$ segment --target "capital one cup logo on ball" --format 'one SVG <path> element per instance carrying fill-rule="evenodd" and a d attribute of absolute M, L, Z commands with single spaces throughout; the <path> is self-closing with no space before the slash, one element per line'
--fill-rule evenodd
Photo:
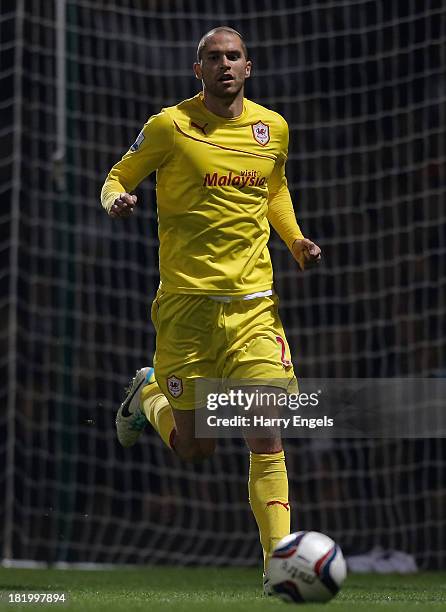
<path fill-rule="evenodd" d="M 266 574 L 269 594 L 275 595 L 288 602 L 300 603 L 311 602 L 327 602 L 337 594 L 347 575 L 346 563 L 340 548 L 332 539 L 325 535 L 314 531 L 300 531 L 284 537 L 277 545 L 270 560 Z"/>

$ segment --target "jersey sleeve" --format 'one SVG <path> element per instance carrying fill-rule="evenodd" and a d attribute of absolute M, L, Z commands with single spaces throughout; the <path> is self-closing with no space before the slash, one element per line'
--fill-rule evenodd
<path fill-rule="evenodd" d="M 304 237 L 297 222 L 295 215 L 290 193 L 288 187 L 285 172 L 285 168 L 288 150 L 288 127 L 285 121 L 283 121 L 283 129 L 281 141 L 281 149 L 268 183 L 269 196 L 268 201 L 268 210 L 267 219 L 285 243 L 289 249 L 295 240 Z"/>
<path fill-rule="evenodd" d="M 173 149 L 175 135 L 173 121 L 167 112 L 161 111 L 160 113 L 149 118 L 134 143 L 120 161 L 116 163 L 110 171 L 102 188 L 101 195 L 102 206 L 108 211 L 118 196 L 122 193 L 133 191 L 142 180 L 164 164 Z"/>

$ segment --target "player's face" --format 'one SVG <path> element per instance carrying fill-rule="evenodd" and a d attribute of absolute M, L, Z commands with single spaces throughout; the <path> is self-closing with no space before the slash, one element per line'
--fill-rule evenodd
<path fill-rule="evenodd" d="M 202 52 L 201 62 L 194 65 L 194 71 L 197 78 L 203 81 L 204 88 L 209 93 L 219 98 L 234 98 L 242 91 L 246 78 L 250 77 L 251 62 L 246 59 L 239 37 L 228 32 L 219 32 L 208 38 Z"/>

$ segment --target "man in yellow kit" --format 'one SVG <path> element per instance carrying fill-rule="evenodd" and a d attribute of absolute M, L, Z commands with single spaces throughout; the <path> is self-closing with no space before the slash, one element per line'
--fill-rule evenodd
<path fill-rule="evenodd" d="M 102 204 L 111 217 L 127 217 L 133 213 L 137 198 L 129 193 L 150 173 L 157 171 L 157 197 L 159 232 L 160 287 L 152 306 L 152 318 L 157 334 L 154 368 L 146 367 L 138 371 L 116 418 L 118 440 L 126 447 L 135 443 L 149 421 L 168 447 L 185 460 L 197 460 L 211 456 L 215 446 L 215 440 L 194 438 L 194 410 L 204 407 L 203 400 L 195 395 L 195 381 L 200 378 L 281 380 L 282 391 L 295 381 L 289 349 L 277 311 L 277 300 L 273 292 L 272 269 L 267 243 L 271 224 L 287 245 L 302 269 L 318 263 L 321 251 L 318 246 L 303 236 L 296 221 L 285 175 L 288 141 L 288 125 L 280 115 L 244 98 L 244 83 L 252 71 L 245 44 L 239 33 L 228 27 L 218 27 L 205 34 L 199 43 L 193 72 L 203 85 L 202 93 L 150 117 L 128 152 L 111 170 L 102 189 Z M 287 474 L 281 440 L 278 433 L 275 437 L 251 437 L 246 439 L 250 452 L 249 499 L 258 526 L 266 564 L 275 544 L 291 530 Z M 262 387 L 276 392 L 277 387 Z"/>

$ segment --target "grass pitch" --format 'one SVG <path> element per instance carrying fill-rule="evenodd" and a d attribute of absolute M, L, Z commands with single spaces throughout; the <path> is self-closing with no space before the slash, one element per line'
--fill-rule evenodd
<path fill-rule="evenodd" d="M 19 611 L 23 610 L 72 612 L 126 612 L 130 611 L 161 612 L 262 612 L 285 612 L 296 607 L 262 595 L 260 570 L 224 568 L 189 568 L 151 567 L 143 569 L 120 569 L 109 571 L 46 570 L 0 569 L 0 610 Z M 362 612 L 380 610 L 392 612 L 446 612 L 446 573 L 436 572 L 406 576 L 394 575 L 350 575 L 338 596 L 328 604 L 306 604 L 303 608 L 316 612 Z M 30 593 L 35 592 L 65 592 L 67 596 L 66 604 L 18 604 L 8 603 L 10 592 Z"/>

